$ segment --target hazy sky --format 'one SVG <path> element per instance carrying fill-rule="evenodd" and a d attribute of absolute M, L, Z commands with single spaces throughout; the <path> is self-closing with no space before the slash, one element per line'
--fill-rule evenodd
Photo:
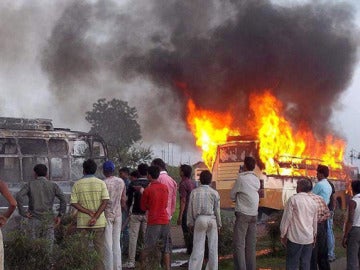
<path fill-rule="evenodd" d="M 219 1 L 193 1 L 191 8 L 195 14 L 187 14 L 186 4 L 180 5 L 181 14 L 175 9 L 177 1 L 162 0 L 114 1 L 107 0 L 89 1 L 64 0 L 60 1 L 25 0 L 21 1 L 2 0 L 0 4 L 0 77 L 0 116 L 52 118 L 56 127 L 69 127 L 75 130 L 87 131 L 89 126 L 85 119 L 85 113 L 98 98 L 117 98 L 126 100 L 138 109 L 139 119 L 145 143 L 153 146 L 156 155 L 176 164 L 180 161 L 194 163 L 200 158 L 200 154 L 196 149 L 192 135 L 187 131 L 183 118 L 183 97 L 164 82 L 169 78 L 177 78 L 177 68 L 171 73 L 167 70 L 156 69 L 148 70 L 136 61 L 145 55 L 151 64 L 155 64 L 155 69 L 160 67 L 157 55 L 147 53 L 154 52 L 158 49 L 174 46 L 173 51 L 183 48 L 182 35 L 195 44 L 200 39 L 206 40 L 206 31 L 210 28 L 221 27 L 224 22 L 233 16 L 233 10 L 226 5 L 221 6 Z M 360 92 L 360 65 L 356 63 L 351 79 L 340 84 L 346 86 L 346 91 L 342 91 L 340 96 L 334 96 L 338 101 L 335 106 L 331 106 L 333 114 L 330 120 L 336 131 L 340 133 L 347 139 L 348 149 L 360 150 L 358 137 L 360 133 Z M 360 4 L 358 0 L 338 1 L 299 1 L 273 0 L 272 2 L 286 6 L 295 6 L 306 3 L 334 3 L 345 2 L 352 5 L 356 24 L 360 27 Z M 169 74 L 168 78 L 159 78 L 159 74 Z M 169 54 L 169 63 L 174 60 L 174 56 Z M 187 58 L 186 51 L 181 57 Z M 209 3 L 207 8 L 203 8 L 205 3 Z M 341 19 L 342 13 L 336 15 Z M 190 78 L 192 74 L 184 74 Z"/>

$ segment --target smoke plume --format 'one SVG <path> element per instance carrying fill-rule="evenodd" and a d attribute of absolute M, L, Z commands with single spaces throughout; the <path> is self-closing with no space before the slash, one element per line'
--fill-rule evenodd
<path fill-rule="evenodd" d="M 54 118 L 72 127 L 83 126 L 85 113 L 98 98 L 117 98 L 124 99 L 137 108 L 144 139 L 148 141 L 160 140 L 182 144 L 187 141 L 193 145 L 193 139 L 185 127 L 185 111 L 186 101 L 190 96 L 200 108 L 225 111 L 230 107 L 235 110 L 239 122 L 250 117 L 247 105 L 248 94 L 270 88 L 276 96 L 287 105 L 287 115 L 294 125 L 304 120 L 319 137 L 331 128 L 328 124 L 337 101 L 350 82 L 356 58 L 356 46 L 353 7 L 346 4 L 315 3 L 292 6 L 281 6 L 266 0 L 196 0 L 192 1 L 160 0 L 116 1 L 107 0 L 89 1 L 69 0 L 45 5 L 35 0 L 25 2 L 11 8 L 0 9 L 1 21 L 14 22 L 16 27 L 10 24 L 0 29 L 0 49 L 5 47 L 6 51 L 16 50 L 11 54 L 0 51 L 1 59 L 15 67 L 13 72 L 30 74 L 31 70 L 36 70 L 36 76 L 49 91 L 42 89 L 41 96 L 35 96 L 32 115 L 22 107 L 20 114 L 39 117 L 39 113 L 49 113 L 41 116 Z M 19 64 L 27 56 L 31 56 L 31 63 L 25 68 Z M 5 70 L 9 66 L 1 63 L 0 68 Z"/>

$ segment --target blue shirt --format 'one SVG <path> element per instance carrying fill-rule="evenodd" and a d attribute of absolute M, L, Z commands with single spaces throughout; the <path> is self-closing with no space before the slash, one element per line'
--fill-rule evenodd
<path fill-rule="evenodd" d="M 327 179 L 325 178 L 324 178 L 317 183 L 313 189 L 313 193 L 322 197 L 325 201 L 327 205 L 328 205 L 330 201 L 330 197 L 332 193 L 332 188 Z"/>

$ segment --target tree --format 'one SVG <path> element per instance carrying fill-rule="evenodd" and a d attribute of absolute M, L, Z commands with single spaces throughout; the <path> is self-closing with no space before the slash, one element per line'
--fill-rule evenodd
<path fill-rule="evenodd" d="M 146 148 L 141 145 L 141 139 L 142 139 L 140 127 L 137 121 L 138 115 L 135 107 L 130 107 L 127 102 L 118 99 L 114 99 L 107 101 L 104 97 L 93 104 L 93 110 L 86 112 L 86 119 L 92 126 L 89 133 L 99 134 L 104 140 L 108 147 L 109 158 L 121 166 L 136 166 L 137 163 L 151 160 L 152 154 L 150 147 Z M 134 144 L 139 143 L 138 146 Z"/>

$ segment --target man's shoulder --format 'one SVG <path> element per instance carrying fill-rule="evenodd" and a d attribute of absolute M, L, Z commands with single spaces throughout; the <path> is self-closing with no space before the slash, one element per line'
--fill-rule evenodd
<path fill-rule="evenodd" d="M 91 184 L 96 184 L 105 185 L 105 182 L 102 180 L 94 176 L 90 176 L 92 177 L 85 177 L 78 180 L 74 183 L 74 186 L 85 186 Z"/>

